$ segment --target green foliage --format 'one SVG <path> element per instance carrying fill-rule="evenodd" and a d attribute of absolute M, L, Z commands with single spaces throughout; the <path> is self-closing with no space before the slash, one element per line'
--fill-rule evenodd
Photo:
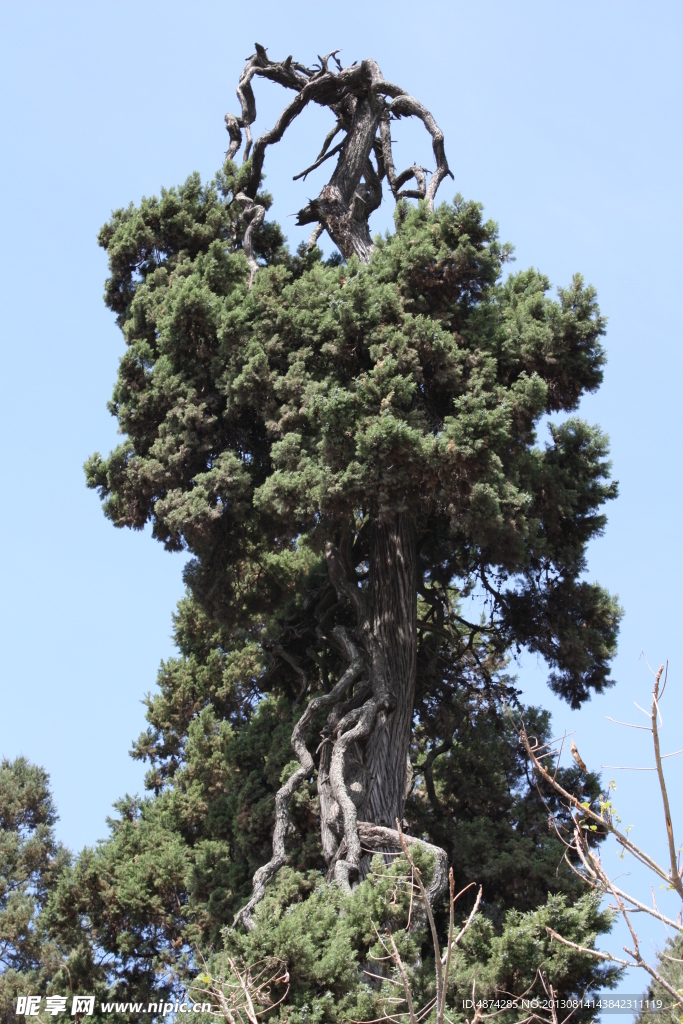
<path fill-rule="evenodd" d="M 642 1010 L 636 1017 L 637 1024 L 653 1024 L 657 1022 L 661 1024 L 679 1024 L 683 1017 L 683 1006 L 673 1007 L 673 999 L 671 995 L 659 982 L 652 980 L 643 997 L 649 1001 L 660 1001 L 663 1007 L 662 1011 Z M 678 935 L 672 939 L 668 939 L 664 947 L 659 953 L 655 967 L 660 976 L 677 990 L 683 1003 L 683 935 Z"/>
<path fill-rule="evenodd" d="M 189 862 L 187 920 L 193 922 L 192 940 L 216 945 L 220 928 L 228 924 L 249 893 L 253 872 L 270 858 L 275 793 L 292 758 L 290 735 L 303 706 L 281 681 L 276 694 L 259 699 L 259 676 L 265 652 L 251 648 L 225 651 L 227 641 L 190 599 L 184 600 L 175 619 L 175 639 L 182 655 L 161 665 L 158 691 L 147 699 L 148 729 L 134 745 L 134 755 L 151 763 L 146 785 L 157 800 L 140 802 L 136 811 L 145 822 L 150 815 L 181 837 Z M 428 837 L 447 851 L 459 888 L 474 880 L 485 883 L 487 913 L 498 922 L 511 907 L 528 911 L 546 900 L 548 892 L 581 895 L 581 885 L 562 859 L 564 847 L 554 831 L 548 831 L 547 807 L 552 808 L 558 829 L 571 826 L 553 791 L 540 795 L 529 783 L 523 753 L 501 699 L 504 694 L 515 708 L 516 690 L 495 677 L 498 663 L 481 652 L 480 664 L 441 665 L 443 692 L 421 682 L 424 666 L 418 676 L 418 722 L 412 752 L 415 781 L 405 812 L 410 832 Z M 313 781 L 295 796 L 292 809 L 295 831 L 287 839 L 291 865 L 302 872 L 319 866 L 318 803 Z M 565 784 L 592 802 L 599 796 L 598 779 L 571 769 L 560 769 Z M 551 737 L 549 715 L 536 709 L 524 710 L 526 723 L 542 743 Z M 452 745 L 425 770 L 429 754 L 445 735 Z M 314 722 L 308 742 L 313 743 L 319 730 Z"/>
<path fill-rule="evenodd" d="M 459 198 L 431 214 L 425 206 L 401 209 L 395 234 L 379 241 L 369 265 L 321 262 L 319 252 L 293 258 L 285 251 L 276 228 L 264 227 L 258 246 L 264 264 L 251 291 L 233 198 L 245 173 L 229 163 L 209 187 L 192 177 L 183 187 L 116 213 L 99 237 L 111 260 L 105 300 L 117 315 L 127 344 L 110 407 L 126 440 L 105 459 L 96 453 L 86 465 L 87 484 L 99 490 L 106 514 L 116 525 L 140 528 L 150 520 L 154 535 L 170 549 L 187 548 L 194 556 L 185 574 L 194 598 L 225 629 L 255 631 L 297 596 L 302 600 L 313 560 L 324 542 L 388 510 L 410 512 L 420 535 L 422 582 L 441 595 L 455 583 L 463 595 L 482 582 L 498 594 L 489 625 L 502 647 L 522 643 L 543 655 L 555 671 L 550 684 L 575 706 L 607 684 L 620 612 L 606 591 L 583 580 L 586 544 L 604 528 L 603 503 L 617 494 L 610 480 L 606 440 L 599 430 L 574 417 L 552 428 L 548 445 L 537 446 L 535 429 L 546 413 L 575 410 L 582 393 L 596 389 L 602 378 L 604 324 L 594 294 L 578 275 L 553 301 L 548 280 L 532 269 L 501 280 L 509 249 L 498 242 L 495 223 L 483 220 L 480 205 Z"/>
<path fill-rule="evenodd" d="M 288 966 L 290 990 L 286 1002 L 268 1019 L 295 1022 L 328 1022 L 376 1019 L 393 1006 L 387 999 L 404 996 L 400 979 L 379 939 L 391 932 L 406 969 L 416 1007 L 424 1006 L 434 994 L 434 954 L 419 902 L 410 909 L 409 890 L 410 869 L 404 858 L 398 858 L 387 868 L 379 855 L 373 859 L 372 875 L 347 896 L 334 884 L 325 883 L 317 872 L 303 874 L 284 868 L 257 911 L 255 931 L 248 933 L 226 931 L 224 951 L 209 960 L 209 976 L 224 974 L 227 955 L 242 964 L 252 964 L 276 956 Z M 477 977 L 476 998 L 492 999 L 507 993 L 521 994 L 534 984 L 539 967 L 547 973 L 560 999 L 577 998 L 589 983 L 609 989 L 619 976 L 614 967 L 596 967 L 592 958 L 552 942 L 545 931 L 548 925 L 575 941 L 590 943 L 609 926 L 609 914 L 601 914 L 594 899 L 585 895 L 570 908 L 562 896 L 552 896 L 538 909 L 525 913 L 511 911 L 498 931 L 485 916 L 477 919 L 453 957 L 448 986 L 448 1016 L 462 1022 L 473 1015 L 461 1003 L 472 996 L 472 980 Z M 418 846 L 414 858 L 428 880 L 430 873 L 429 857 Z M 406 1010 L 394 1003 L 394 1013 Z M 508 1013 L 506 1022 L 520 1019 Z M 406 930 L 410 914 L 412 927 Z"/>
<path fill-rule="evenodd" d="M 577 899 L 586 889 L 564 860 L 565 846 L 559 836 L 570 842 L 573 825 L 565 807 L 550 786 L 540 792 L 530 783 L 527 762 L 510 718 L 498 701 L 477 693 L 456 692 L 448 709 L 441 707 L 442 718 L 448 713 L 452 745 L 429 765 L 426 726 L 417 732 L 416 782 L 405 812 L 412 834 L 429 834 L 430 840 L 447 851 L 458 891 L 473 881 L 483 885 L 485 914 L 499 924 L 512 907 L 519 912 L 531 911 L 544 902 L 550 893 Z M 592 774 L 584 775 L 576 769 L 559 768 L 558 777 L 566 788 L 587 800 L 596 809 L 600 790 L 598 778 Z M 542 745 L 552 737 L 549 714 L 536 708 L 525 708 L 522 712 L 528 729 Z M 554 827 L 549 830 L 548 813 L 554 815 Z"/>
<path fill-rule="evenodd" d="M 69 860 L 68 852 L 56 842 L 53 829 L 57 816 L 49 790 L 47 773 L 20 756 L 13 763 L 4 758 L 0 766 L 0 1021 L 15 1021 L 16 996 L 42 990 L 62 960 L 61 951 L 46 927 L 44 908 Z"/>
<path fill-rule="evenodd" d="M 400 951 L 409 964 L 417 959 L 426 934 L 423 926 L 415 935 L 404 932 L 409 910 L 409 896 L 399 877 L 411 873 L 405 860 L 398 857 L 387 870 L 379 856 L 373 859 L 374 876 L 357 887 L 349 898 L 335 883 L 325 883 L 319 873 L 302 874 L 284 869 L 257 912 L 257 928 L 252 933 L 228 932 L 224 946 L 228 953 L 237 954 L 247 963 L 269 956 L 278 956 L 288 964 L 291 989 L 280 1018 L 295 1022 L 375 1018 L 377 1005 L 374 980 L 360 972 L 364 969 L 377 974 L 382 973 L 381 965 L 369 958 L 385 955 L 374 929 L 392 927 Z M 417 862 L 425 866 L 424 854 Z"/>
<path fill-rule="evenodd" d="M 609 925 L 562 862 L 563 844 L 547 823 L 547 808 L 529 781 L 507 710 L 524 715 L 541 743 L 551 734 L 548 714 L 523 707 L 504 672 L 510 649 L 524 645 L 542 655 L 552 668 L 551 686 L 575 707 L 608 684 L 620 613 L 616 600 L 585 578 L 587 544 L 604 528 L 603 502 L 614 497 L 605 435 L 575 416 L 551 425 L 549 443 L 538 445 L 536 431 L 548 414 L 571 412 L 602 379 L 604 325 L 593 290 L 578 276 L 552 300 L 548 280 L 533 269 L 502 278 L 510 252 L 477 204 L 458 198 L 434 212 L 400 205 L 395 234 L 378 242 L 368 266 L 287 251 L 277 226 L 263 224 L 254 241 L 261 268 L 250 292 L 237 195 L 247 171 L 229 163 L 207 187 L 194 175 L 180 188 L 115 213 L 99 236 L 111 262 L 105 297 L 127 342 L 110 406 L 124 437 L 117 450 L 87 462 L 86 474 L 114 525 L 151 529 L 168 550 L 188 549 L 187 593 L 174 618 L 178 655 L 161 665 L 157 693 L 146 697 L 148 728 L 134 745 L 133 756 L 148 761 L 147 798 L 121 800 L 107 840 L 63 873 L 49 906 L 53 928 L 103 955 L 106 968 L 99 981 L 122 999 L 157 1001 L 198 970 L 195 949 L 215 951 L 214 971 L 228 953 L 249 961 L 275 955 L 286 961 L 293 982 L 283 1021 L 377 1017 L 383 993 L 359 971 L 381 952 L 373 928 L 391 924 L 420 998 L 430 995 L 430 953 L 423 928 L 406 934 L 407 900 L 396 879 L 406 865 L 374 863 L 375 873 L 348 897 L 322 879 L 318 803 L 313 777 L 293 798 L 289 864 L 270 885 L 251 934 L 228 931 L 256 869 L 269 859 L 275 791 L 292 770 L 291 732 L 308 699 L 328 689 L 339 668 L 335 653 L 321 651 L 311 608 L 326 576 L 322 543 L 352 533 L 361 562 L 367 522 L 388 510 L 409 512 L 418 533 L 419 634 L 413 746 L 414 785 L 406 809 L 409 828 L 447 849 L 459 887 L 473 880 L 485 884 L 482 916 L 454 966 L 453 998 L 471 987 L 470 968 L 475 968 L 485 991 L 531 983 L 538 965 L 547 964 L 560 991 L 575 994 L 587 978 L 610 981 L 594 960 L 549 946 L 545 924 L 587 945 Z M 565 770 L 563 781 L 590 802 L 599 798 L 597 778 Z M 349 616 L 332 598 L 324 611 L 325 630 Z M 553 793 L 543 793 L 560 833 L 569 824 Z M 323 718 L 306 737 L 314 750 Z M 436 914 L 443 938 L 443 907 Z"/>
<path fill-rule="evenodd" d="M 114 841 L 94 852 L 86 849 L 74 864 L 69 853 L 54 839 L 54 827 L 57 817 L 46 772 L 21 757 L 12 762 L 4 759 L 0 767 L 0 1022 L 16 1022 L 16 999 L 22 995 L 66 995 L 69 1007 L 73 993 L 96 995 L 96 1016 L 121 1024 L 135 1018 L 119 1013 L 101 1014 L 100 1002 L 115 999 L 141 999 L 146 992 L 169 990 L 156 970 L 139 970 L 125 971 L 134 956 L 144 956 L 139 939 L 155 927 L 160 897 L 152 892 L 156 882 L 166 891 L 173 874 L 173 859 L 164 848 L 172 844 L 171 834 L 157 831 L 156 840 L 162 839 L 162 848 L 149 846 L 147 864 L 139 865 L 131 841 L 122 856 L 121 824 L 115 827 Z M 114 849 L 128 869 L 115 873 L 92 870 L 98 858 L 112 864 Z M 165 964 L 169 962 L 168 950 L 164 950 Z"/>
<path fill-rule="evenodd" d="M 526 913 L 510 910 L 501 933 L 496 934 L 491 923 L 483 916 L 478 918 L 463 939 L 462 947 L 455 958 L 449 998 L 453 1020 L 465 1021 L 473 1012 L 462 1007 L 462 999 L 472 999 L 472 984 L 476 977 L 475 999 L 493 999 L 509 994 L 519 996 L 533 986 L 539 969 L 544 972 L 560 1000 L 580 999 L 588 990 L 613 988 L 623 972 L 614 966 L 599 964 L 593 958 L 552 940 L 545 929 L 549 927 L 569 940 L 590 948 L 599 934 L 609 930 L 613 916 L 610 911 L 600 912 L 598 899 L 586 893 L 571 906 L 563 895 L 549 896 L 546 904 Z M 520 1012 L 515 1010 L 501 1014 L 501 1019 L 509 1024 L 520 1019 Z M 595 1016 L 589 1011 L 577 1010 L 572 1020 L 587 1020 Z M 540 999 L 546 995 L 537 982 L 532 994 Z"/>
<path fill-rule="evenodd" d="M 185 899 L 187 867 L 181 840 L 165 824 L 160 809 L 143 817 L 134 799 L 126 798 L 116 804 L 120 817 L 111 823 L 111 835 L 108 842 L 82 852 L 70 871 L 63 874 L 49 907 L 50 922 L 70 947 L 75 945 L 81 932 L 85 930 L 89 947 L 97 953 L 97 961 L 101 968 L 95 975 L 99 1000 L 111 999 L 145 1001 L 169 998 L 171 988 L 168 969 L 181 951 L 177 928 L 179 897 Z M 83 977 L 76 979 L 85 985 L 91 980 L 86 969 Z"/>
<path fill-rule="evenodd" d="M 190 829 L 183 830 L 182 785 L 148 801 L 120 800 L 109 840 L 94 850 L 85 850 L 73 866 L 52 836 L 55 813 L 44 772 L 21 759 L 0 769 L 0 807 L 4 872 L 0 923 L 4 971 L 0 978 L 1 1020 L 13 1020 L 17 994 L 94 992 L 100 1001 L 162 1001 L 170 997 L 174 971 L 182 973 L 193 943 L 225 949 L 209 961 L 215 971 L 226 953 L 249 962 L 275 955 L 287 962 L 292 990 L 279 1019 L 292 1021 L 370 1019 L 380 1013 L 386 995 L 395 995 L 393 987 L 361 973 L 386 974 L 376 933 L 390 926 L 407 967 L 417 1002 L 431 997 L 434 960 L 417 903 L 411 914 L 418 927 L 406 934 L 409 900 L 405 883 L 410 870 L 403 858 L 396 858 L 388 869 L 379 856 L 373 860 L 371 876 L 347 898 L 336 885 L 326 883 L 318 871 L 283 869 L 258 909 L 256 930 L 248 934 L 224 929 L 227 918 L 217 874 L 234 872 L 255 831 L 249 823 L 241 834 L 241 851 L 215 839 L 189 843 Z M 454 961 L 449 1001 L 457 1017 L 459 999 L 470 995 L 472 971 L 476 971 L 481 996 L 529 985 L 538 966 L 544 964 L 559 992 L 576 993 L 594 966 L 590 959 L 549 944 L 544 929 L 547 924 L 585 945 L 609 923 L 586 897 L 570 907 L 557 895 L 537 911 L 508 913 L 498 925 L 484 915 L 477 923 Z M 215 807 L 195 811 L 204 836 L 217 818 Z M 430 858 L 418 846 L 413 857 L 428 883 L 431 873 Z M 271 793 L 278 783 L 278 762 L 269 765 Z M 123 1014 L 110 1013 L 107 1020 L 123 1020 Z M 264 735 L 263 718 L 253 735 Z"/>

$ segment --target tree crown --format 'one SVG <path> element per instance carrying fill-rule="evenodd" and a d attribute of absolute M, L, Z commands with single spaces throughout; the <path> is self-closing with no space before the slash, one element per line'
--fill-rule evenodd
<path fill-rule="evenodd" d="M 117 316 L 127 344 L 110 408 L 127 440 L 106 459 L 95 454 L 86 465 L 88 484 L 99 489 L 106 513 L 116 525 L 140 528 L 151 519 L 154 535 L 170 549 L 187 548 L 194 556 L 186 576 L 200 602 L 223 622 L 244 623 L 257 607 L 261 617 L 303 586 L 325 540 L 352 537 L 349 557 L 363 574 L 366 524 L 391 512 L 408 511 L 420 537 L 422 591 L 442 594 L 454 583 L 467 596 L 476 586 L 490 603 L 490 625 L 503 644 L 526 644 L 543 654 L 553 667 L 552 686 L 575 705 L 607 683 L 620 612 L 603 590 L 583 581 L 586 544 L 605 527 L 601 505 L 614 496 L 604 434 L 575 417 L 550 426 L 550 444 L 537 445 L 536 430 L 545 414 L 574 412 L 582 395 L 602 382 L 604 328 L 594 292 L 578 276 L 552 300 L 548 280 L 534 269 L 502 277 L 511 249 L 499 243 L 495 223 L 483 219 L 480 205 L 460 198 L 435 210 L 398 203 L 396 233 L 378 241 L 369 263 L 323 261 L 318 250 L 291 257 L 276 226 L 261 224 L 253 237 L 263 267 L 250 290 L 240 217 L 233 204 L 249 167 L 229 163 L 208 187 L 193 175 L 183 187 L 114 214 L 99 236 L 111 259 L 105 299 Z"/>

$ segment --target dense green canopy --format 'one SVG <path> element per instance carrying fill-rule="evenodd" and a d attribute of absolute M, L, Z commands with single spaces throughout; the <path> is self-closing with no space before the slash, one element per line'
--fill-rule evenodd
<path fill-rule="evenodd" d="M 604 324 L 592 290 L 577 276 L 553 301 L 548 280 L 533 269 L 501 278 L 510 250 L 498 243 L 495 225 L 482 219 L 481 206 L 458 198 L 435 212 L 399 205 L 396 233 L 379 241 L 369 265 L 321 260 L 319 252 L 290 257 L 275 226 L 263 227 L 255 245 L 264 265 L 249 292 L 247 262 L 240 248 L 240 220 L 232 202 L 246 171 L 231 164 L 206 188 L 195 175 L 183 187 L 116 213 L 99 237 L 111 260 L 105 300 L 116 313 L 127 344 L 110 407 L 126 440 L 105 459 L 95 454 L 87 464 L 88 484 L 99 489 L 112 522 L 139 528 L 151 520 L 154 535 L 170 549 L 187 548 L 194 556 L 186 575 L 194 596 L 215 620 L 229 627 L 254 626 L 305 589 L 304 579 L 324 544 L 388 511 L 408 511 L 418 527 L 422 588 L 432 600 L 454 586 L 464 595 L 477 586 L 490 603 L 489 633 L 505 648 L 516 642 L 542 654 L 553 668 L 551 686 L 575 706 L 607 684 L 619 617 L 616 603 L 601 588 L 584 580 L 586 544 L 604 528 L 603 502 L 614 496 L 604 434 L 578 418 L 552 422 L 549 445 L 537 445 L 535 430 L 547 413 L 570 412 L 602 379 Z"/>

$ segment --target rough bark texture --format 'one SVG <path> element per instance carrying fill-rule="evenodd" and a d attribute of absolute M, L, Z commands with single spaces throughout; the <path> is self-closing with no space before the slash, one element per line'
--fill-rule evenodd
<path fill-rule="evenodd" d="M 284 844 L 290 826 L 289 802 L 299 784 L 314 774 L 315 762 L 305 742 L 306 731 L 321 708 L 331 707 L 318 749 L 317 784 L 320 803 L 322 845 L 329 876 L 346 888 L 365 875 L 372 852 L 394 853 L 400 849 L 400 839 L 392 824 L 402 819 L 407 791 L 409 755 L 415 687 L 417 631 L 417 560 L 415 528 L 408 514 L 402 513 L 369 522 L 369 567 L 365 586 L 359 581 L 349 536 L 338 547 L 328 541 L 326 552 L 329 581 L 338 598 L 334 607 L 351 606 L 357 623 L 352 638 L 344 627 L 336 626 L 330 636 L 347 666 L 329 693 L 311 699 L 293 731 L 291 745 L 301 766 L 276 793 L 276 818 L 272 859 L 255 873 L 253 896 L 234 921 L 254 928 L 253 909 L 263 897 L 268 879 L 288 860 Z M 323 587 L 315 613 L 319 621 L 318 638 L 325 641 L 324 623 L 329 613 L 329 589 Z"/>
<path fill-rule="evenodd" d="M 414 527 L 407 515 L 400 514 L 387 521 L 374 523 L 372 528 L 370 582 L 374 633 L 378 646 L 383 653 L 393 708 L 378 714 L 375 728 L 366 748 L 366 764 L 369 780 L 369 789 L 362 819 L 380 825 L 392 827 L 397 818 L 402 821 L 405 802 L 415 683 L 417 638 L 416 617 L 417 600 L 416 545 Z"/>

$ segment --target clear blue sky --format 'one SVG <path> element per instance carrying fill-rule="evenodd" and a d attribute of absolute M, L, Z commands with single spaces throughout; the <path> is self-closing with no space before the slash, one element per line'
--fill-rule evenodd
<path fill-rule="evenodd" d="M 640 650 L 653 662 L 671 659 L 663 746 L 670 751 L 683 746 L 683 667 L 681 655 L 681 282 L 683 278 L 681 151 L 683 5 L 677 0 L 651 2 L 455 0 L 446 3 L 358 2 L 127 2 L 107 3 L 5 3 L 0 6 L 0 231 L 1 375 L 2 702 L 0 752 L 11 757 L 23 753 L 49 770 L 61 816 L 59 836 L 74 849 L 103 837 L 111 804 L 120 794 L 140 790 L 144 769 L 126 755 L 144 723 L 140 698 L 153 686 L 159 660 L 171 653 L 170 614 L 181 592 L 182 555 L 168 555 L 145 534 L 116 531 L 101 515 L 96 496 L 84 488 L 82 462 L 95 449 L 107 451 L 117 438 L 106 408 L 123 342 L 100 298 L 107 265 L 94 239 L 112 209 L 181 181 L 196 168 L 207 178 L 220 165 L 227 142 L 222 115 L 237 108 L 235 82 L 256 38 L 277 58 L 292 53 L 304 63 L 338 46 L 344 63 L 369 56 L 431 109 L 443 130 L 454 181 L 441 188 L 440 199 L 458 192 L 481 201 L 516 249 L 517 269 L 534 264 L 562 285 L 579 269 L 596 287 L 609 323 L 605 385 L 580 411 L 609 431 L 620 492 L 605 535 L 592 547 L 589 574 L 619 594 L 626 611 L 614 673 L 619 685 L 575 714 L 549 696 L 543 666 L 527 658 L 518 671 L 529 698 L 552 707 L 557 730 L 572 729 L 588 764 L 649 764 L 642 733 L 624 732 L 606 722 L 605 715 L 633 721 L 633 699 L 647 703 L 649 681 Z M 317 186 L 290 180 L 318 154 L 324 117 L 311 110 L 267 160 L 268 186 L 277 199 L 273 210 L 294 245 L 301 239 L 290 218 Z M 618 781 L 617 804 L 643 841 L 663 829 L 651 773 L 607 773 Z M 678 835 L 683 838 L 683 757 L 668 761 Z M 283 100 L 274 87 L 260 84 L 258 128 L 270 125 Z M 430 162 L 427 139 L 406 127 L 402 151 L 407 161 Z M 372 226 L 383 231 L 392 221 L 388 200 Z"/>

